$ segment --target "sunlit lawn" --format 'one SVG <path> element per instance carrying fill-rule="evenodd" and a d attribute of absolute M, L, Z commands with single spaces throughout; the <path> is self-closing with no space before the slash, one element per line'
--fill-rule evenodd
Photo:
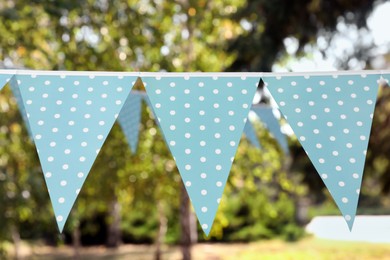
<path fill-rule="evenodd" d="M 356 242 L 341 242 L 308 238 L 295 243 L 289 243 L 277 240 L 263 241 L 245 244 L 199 244 L 193 247 L 192 253 L 194 259 L 205 259 L 209 260 L 218 259 L 286 259 L 345 259 L 390 259 L 390 244 L 375 244 Z M 153 259 L 154 251 L 154 247 L 145 245 L 123 245 L 117 250 L 109 250 L 102 247 L 89 247 L 81 249 L 80 253 L 81 255 L 80 259 Z M 35 245 L 32 247 L 25 245 L 23 247 L 23 255 L 28 259 L 72 259 L 73 249 L 69 247 L 64 246 L 57 248 Z M 180 252 L 178 247 L 174 246 L 172 247 L 165 247 L 163 253 L 163 259 L 180 259 Z"/>

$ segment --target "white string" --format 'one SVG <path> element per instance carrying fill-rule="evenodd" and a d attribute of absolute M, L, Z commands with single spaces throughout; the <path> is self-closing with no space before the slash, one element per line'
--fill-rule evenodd
<path fill-rule="evenodd" d="M 34 75 L 48 75 L 81 76 L 125 76 L 148 77 L 157 77 L 155 78 L 164 77 L 243 77 L 241 78 L 250 77 L 275 77 L 298 76 L 310 76 L 333 75 L 359 75 L 380 74 L 378 75 L 386 74 L 390 74 L 390 70 L 369 70 L 351 71 L 347 71 L 305 72 L 127 72 L 93 71 L 55 71 L 33 70 L 19 70 L 12 69 L 9 70 L 0 70 L 0 74 Z"/>

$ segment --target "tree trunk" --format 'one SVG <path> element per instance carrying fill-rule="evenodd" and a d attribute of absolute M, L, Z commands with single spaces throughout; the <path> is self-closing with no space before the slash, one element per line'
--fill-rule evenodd
<path fill-rule="evenodd" d="M 11 229 L 11 233 L 12 239 L 14 246 L 14 259 L 20 259 L 20 236 L 19 232 L 17 228 L 14 224 L 12 224 Z"/>
<path fill-rule="evenodd" d="M 166 234 L 167 228 L 167 219 L 165 215 L 164 208 L 162 203 L 160 199 L 157 203 L 158 212 L 159 222 L 159 228 L 157 236 L 156 243 L 155 260 L 160 260 L 161 258 L 161 251 L 162 253 L 161 247 L 163 243 L 164 238 Z"/>
<path fill-rule="evenodd" d="M 72 235 L 73 253 L 73 259 L 80 259 L 80 253 L 81 239 L 81 235 L 79 222 L 80 221 L 76 220 L 76 224 L 74 225 Z"/>
<path fill-rule="evenodd" d="M 180 242 L 183 259 L 184 260 L 190 260 L 191 258 L 191 247 L 192 243 L 191 234 L 191 218 L 190 205 L 190 201 L 183 183 L 181 186 L 180 195 L 180 215 L 181 237 Z"/>
<path fill-rule="evenodd" d="M 106 246 L 110 248 L 118 248 L 121 243 L 121 229 L 120 231 L 121 216 L 120 211 L 121 213 L 121 208 L 116 196 L 115 196 L 111 204 L 110 209 L 111 207 L 110 214 L 110 220 L 108 231 L 108 236 Z"/>

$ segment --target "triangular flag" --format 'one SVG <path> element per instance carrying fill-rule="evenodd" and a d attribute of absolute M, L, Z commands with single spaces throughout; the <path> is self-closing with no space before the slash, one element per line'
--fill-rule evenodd
<path fill-rule="evenodd" d="M 25 112 L 25 107 L 23 103 L 22 97 L 20 92 L 19 87 L 16 81 L 16 77 L 12 77 L 14 78 L 11 78 L 10 83 L 11 90 L 16 101 L 19 109 L 19 111 L 25 124 L 27 131 L 31 139 L 33 139 L 33 136 L 30 127 L 26 111 Z"/>
<path fill-rule="evenodd" d="M 380 75 L 326 75 L 324 76 L 304 76 L 268 77 L 262 79 L 268 84 L 268 89 L 308 155 L 343 215 L 350 229 L 352 228 L 357 208 L 368 143 L 378 88 L 377 81 Z"/>
<path fill-rule="evenodd" d="M 62 231 L 68 215 L 87 176 L 129 93 L 132 87 L 131 83 L 136 77 L 109 76 L 65 75 L 58 71 L 58 75 L 15 75 L 18 84 L 40 160 L 45 179 L 54 210 L 59 230 Z"/>
<path fill-rule="evenodd" d="M 143 81 L 152 105 L 166 140 L 175 160 L 203 231 L 208 235 L 211 229 L 215 216 L 243 130 L 259 79 L 252 77 L 237 77 L 178 76 L 174 77 L 143 77 Z"/>
<path fill-rule="evenodd" d="M 390 74 L 382 74 L 382 76 L 384 79 L 384 81 L 388 84 L 386 85 L 390 85 Z"/>
<path fill-rule="evenodd" d="M 264 125 L 277 141 L 282 149 L 287 154 L 289 153 L 289 149 L 286 136 L 282 133 L 281 128 L 279 121 L 275 116 L 273 112 L 273 108 L 269 107 L 259 106 L 253 106 L 252 109 L 258 116 Z"/>
<path fill-rule="evenodd" d="M 118 120 L 123 131 L 128 141 L 132 153 L 135 153 L 137 149 L 139 134 L 139 128 L 141 117 L 141 102 L 143 98 L 143 94 L 136 92 L 132 93 L 128 97 L 119 115 Z"/>
<path fill-rule="evenodd" d="M 14 74 L 4 73 L 0 72 L 0 90 L 10 81 Z"/>
<path fill-rule="evenodd" d="M 248 119 L 244 127 L 244 133 L 249 142 L 254 146 L 259 149 L 261 148 L 261 146 L 255 131 L 253 126 L 249 119 Z"/>

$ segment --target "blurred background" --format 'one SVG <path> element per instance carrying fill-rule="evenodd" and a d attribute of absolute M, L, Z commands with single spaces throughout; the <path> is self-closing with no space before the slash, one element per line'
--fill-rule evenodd
<path fill-rule="evenodd" d="M 9 88 L 4 88 L 0 95 L 0 258 L 65 259 L 71 258 L 132 259 L 252 259 L 279 257 L 283 259 L 383 259 L 390 256 L 390 249 L 385 245 L 342 242 L 338 243 L 310 237 L 305 233 L 305 226 L 313 217 L 340 214 L 317 173 L 294 135 L 288 135 L 289 151 L 287 155 L 261 122 L 253 124 L 263 149 L 252 146 L 244 136 L 241 141 L 210 237 L 204 236 L 190 207 L 174 161 L 152 116 L 152 112 L 144 103 L 140 128 L 140 140 L 137 153 L 132 154 L 122 131 L 116 123 L 98 157 L 69 217 L 63 234 L 59 234 L 36 152 Z M 288 1 L 246 0 L 178 0 L 174 1 L 150 0 L 0 0 L 0 67 L 55 70 L 207 72 L 228 71 L 318 71 L 374 69 L 390 69 L 390 2 L 383 0 L 292 0 Z M 390 215 L 390 101 L 389 87 L 381 86 L 377 103 L 365 169 L 358 214 L 371 215 Z M 254 103 L 268 103 L 259 94 Z M 142 90 L 142 84 L 137 84 L 136 89 Z"/>

